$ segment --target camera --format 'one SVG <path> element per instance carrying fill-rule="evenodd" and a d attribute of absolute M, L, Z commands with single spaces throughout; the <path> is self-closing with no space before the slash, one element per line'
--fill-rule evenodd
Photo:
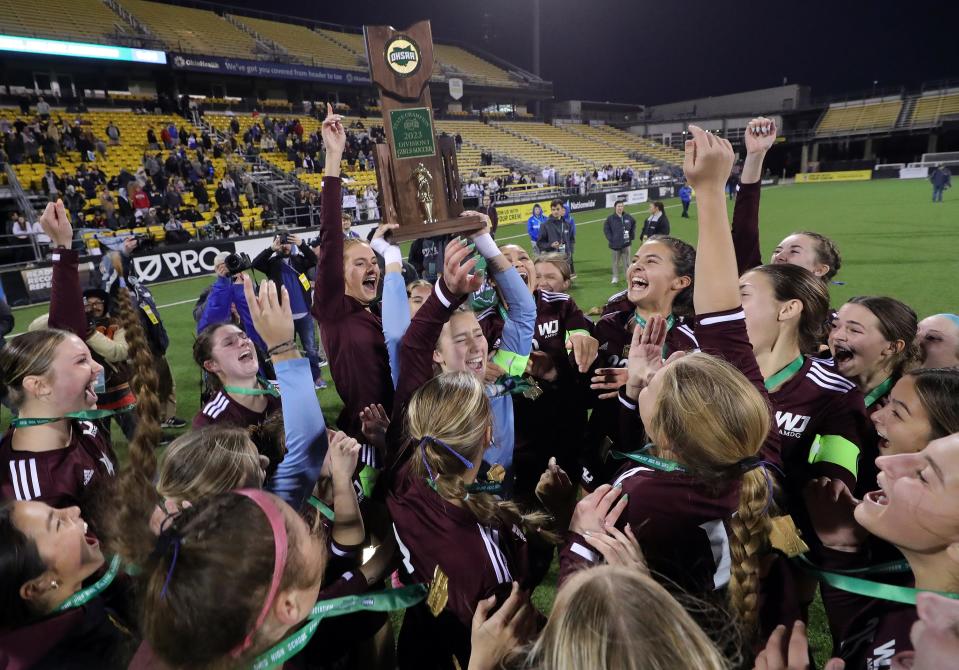
<path fill-rule="evenodd" d="M 137 244 L 136 249 L 143 251 L 150 250 L 155 247 L 155 242 L 151 234 L 137 233 L 133 235 L 133 237 Z"/>
<path fill-rule="evenodd" d="M 252 268 L 251 259 L 249 255 L 241 252 L 242 253 L 232 253 L 227 256 L 224 262 L 230 276 L 234 276 Z"/>
<path fill-rule="evenodd" d="M 278 234 L 279 239 L 279 244 L 290 244 L 290 234 L 285 231 Z"/>

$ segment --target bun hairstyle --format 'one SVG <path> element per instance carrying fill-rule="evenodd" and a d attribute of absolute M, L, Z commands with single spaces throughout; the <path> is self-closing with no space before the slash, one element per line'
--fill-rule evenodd
<path fill-rule="evenodd" d="M 841 256 L 838 248 L 832 239 L 819 233 L 807 231 L 800 231 L 792 234 L 797 234 L 807 236 L 815 241 L 815 251 L 818 263 L 829 266 L 829 270 L 822 277 L 823 280 L 828 282 L 837 274 L 841 266 Z"/>
<path fill-rule="evenodd" d="M 672 263 L 674 271 L 677 277 L 688 276 L 691 284 L 678 293 L 673 302 L 673 314 L 690 317 L 694 314 L 693 305 L 693 290 L 695 278 L 695 267 L 696 251 L 693 246 L 677 238 L 666 235 L 654 235 L 647 238 L 646 242 L 657 242 L 668 246 L 673 254 Z"/>
<path fill-rule="evenodd" d="M 52 368 L 58 346 L 72 335 L 67 331 L 49 328 L 24 333 L 8 341 L 0 350 L 0 397 L 17 409 L 26 401 L 22 382 L 29 376 L 42 376 L 52 372 Z"/>
<path fill-rule="evenodd" d="M 737 619 L 742 637 L 747 644 L 758 633 L 759 559 L 766 546 L 770 527 L 768 513 L 770 483 L 763 469 L 757 466 L 744 472 L 740 465 L 745 460 L 756 460 L 770 430 L 770 410 L 765 398 L 740 371 L 725 361 L 705 353 L 692 353 L 667 366 L 663 373 L 661 388 L 648 431 L 656 436 L 658 446 L 668 448 L 692 476 L 718 485 L 736 478 L 741 481 L 739 508 L 728 523 L 732 567 L 728 591 L 730 607 Z"/>
<path fill-rule="evenodd" d="M 798 325 L 798 339 L 800 351 L 807 355 L 815 355 L 826 338 L 826 329 L 830 311 L 828 290 L 825 282 L 804 268 L 790 264 L 768 264 L 754 268 L 746 273 L 757 272 L 768 278 L 773 288 L 775 299 L 780 302 L 799 300 L 803 306 Z"/>
<path fill-rule="evenodd" d="M 959 432 L 959 367 L 939 368 L 917 369 L 906 374 L 913 379 L 921 405 L 928 415 L 930 424 L 930 440 L 938 439 Z"/>
<path fill-rule="evenodd" d="M 476 463 L 488 447 L 493 418 L 489 402 L 481 382 L 471 372 L 447 372 L 434 377 L 414 394 L 408 406 L 406 430 L 408 439 L 414 446 L 410 458 L 410 475 L 430 480 L 440 496 L 449 500 L 459 500 L 483 525 L 511 527 L 515 524 L 529 533 L 539 534 L 549 541 L 557 542 L 559 538 L 544 529 L 550 517 L 541 513 L 524 514 L 514 503 L 499 499 L 486 492 L 468 492 L 462 475 L 468 469 L 464 462 Z"/>
<path fill-rule="evenodd" d="M 908 366 L 921 359 L 920 350 L 916 341 L 918 330 L 918 317 L 914 310 L 904 303 L 894 298 L 883 296 L 858 296 L 850 299 L 847 303 L 860 305 L 866 308 L 877 318 L 881 334 L 890 343 L 903 342 L 902 350 L 892 356 L 890 373 L 898 378 Z"/>
<path fill-rule="evenodd" d="M 156 490 L 162 498 L 193 502 L 210 495 L 240 488 L 257 488 L 263 485 L 263 474 L 256 449 L 245 429 L 229 426 L 207 426 L 183 434 L 173 441 L 167 449 L 159 469 Z"/>

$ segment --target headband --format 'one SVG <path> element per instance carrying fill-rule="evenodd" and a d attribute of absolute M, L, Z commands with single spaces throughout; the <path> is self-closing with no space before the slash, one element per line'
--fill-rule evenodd
<path fill-rule="evenodd" d="M 959 326 L 959 315 L 951 313 L 941 313 L 934 316 L 938 316 L 943 317 L 949 320 L 956 325 Z"/>
<path fill-rule="evenodd" d="M 448 444 L 437 438 L 426 434 L 422 439 L 419 445 L 422 449 L 421 456 L 423 462 L 429 475 L 430 481 L 435 481 L 436 478 L 427 461 L 426 454 L 426 446 L 429 441 L 444 448 L 452 454 L 468 469 L 472 469 L 474 466 L 472 462 L 467 459 Z"/>
<path fill-rule="evenodd" d="M 259 614 L 253 627 L 241 643 L 230 652 L 230 656 L 236 658 L 252 646 L 255 633 L 262 625 L 266 618 L 278 592 L 287 561 L 288 547 L 288 538 L 284 518 L 282 512 L 270 496 L 262 490 L 254 489 L 241 489 L 233 492 L 239 495 L 249 498 L 261 509 L 268 519 L 273 535 L 275 554 L 274 570 L 270 587 L 262 609 Z"/>

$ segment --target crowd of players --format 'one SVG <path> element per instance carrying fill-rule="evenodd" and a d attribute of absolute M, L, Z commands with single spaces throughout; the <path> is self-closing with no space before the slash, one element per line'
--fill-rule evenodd
<path fill-rule="evenodd" d="M 768 118 L 751 121 L 731 229 L 723 193 L 735 158 L 730 143 L 692 126 L 683 168 L 698 207 L 698 245 L 651 233 L 625 267 L 627 289 L 612 296 L 595 323 L 567 295 L 572 272 L 565 255 L 542 243 L 533 257 L 518 245 L 498 245 L 488 229 L 446 243 L 436 281 L 405 282 L 402 256 L 384 224 L 369 243 L 342 232 L 340 161 L 347 144 L 340 117 L 330 108 L 322 128 L 325 166 L 315 284 L 290 259 L 299 240 L 278 240 L 268 255 L 270 279 L 255 287 L 247 273 L 224 266 L 199 312 L 193 351 L 206 391 L 194 424 L 158 457 L 164 392 L 148 337 L 160 318 L 119 256 L 103 292 L 82 293 L 64 204 L 49 204 L 40 222 L 53 250 L 53 289 L 47 325 L 11 339 L 0 352 L 3 400 L 17 412 L 0 452 L 0 668 L 499 668 L 804 668 L 810 665 L 805 622 L 818 589 L 835 644 L 828 668 L 949 668 L 959 646 L 959 316 L 944 313 L 919 320 L 912 308 L 890 297 L 861 296 L 832 309 L 827 284 L 841 269 L 839 249 L 819 232 L 797 232 L 782 240 L 764 265 L 759 244 L 760 173 L 777 128 Z M 294 338 L 313 315 L 344 407 L 331 428 L 316 400 L 317 363 L 302 357 Z M 112 303 L 127 355 L 108 362 L 88 344 Z M 547 618 L 530 601 L 558 555 L 560 588 Z M 111 418 L 133 435 L 122 468 L 108 437 Z M 396 644 L 390 612 L 404 610 Z"/>

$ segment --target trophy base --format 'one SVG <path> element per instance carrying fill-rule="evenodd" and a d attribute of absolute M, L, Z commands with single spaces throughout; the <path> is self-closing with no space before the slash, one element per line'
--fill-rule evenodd
<path fill-rule="evenodd" d="M 465 216 L 452 219 L 424 223 L 400 224 L 400 227 L 391 232 L 391 241 L 400 242 L 423 238 L 447 235 L 463 234 L 465 235 L 474 233 L 482 229 L 485 225 L 485 220 L 479 216 Z"/>

